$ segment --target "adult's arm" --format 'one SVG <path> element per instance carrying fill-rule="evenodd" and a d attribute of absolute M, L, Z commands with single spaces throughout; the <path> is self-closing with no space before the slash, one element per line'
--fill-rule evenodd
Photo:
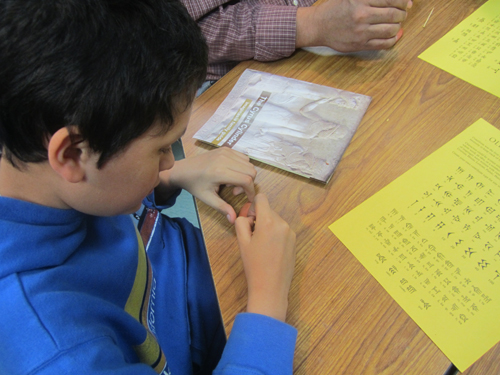
<path fill-rule="evenodd" d="M 312 5 L 315 0 L 254 0 L 228 1 L 216 0 L 198 1 L 182 0 L 191 15 L 198 23 L 201 28 L 209 46 L 209 63 L 215 63 L 253 59 L 260 61 L 271 61 L 290 56 L 295 51 L 296 43 L 296 26 L 297 6 L 306 7 Z"/>

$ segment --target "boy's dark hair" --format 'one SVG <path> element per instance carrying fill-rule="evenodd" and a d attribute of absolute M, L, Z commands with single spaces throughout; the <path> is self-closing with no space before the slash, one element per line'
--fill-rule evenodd
<path fill-rule="evenodd" d="M 97 167 L 102 167 L 107 160 L 123 149 L 134 139 L 146 132 L 156 120 L 162 120 L 166 132 L 173 123 L 174 117 L 191 103 L 197 89 L 205 78 L 207 62 L 207 46 L 198 27 L 178 0 L 0 0 L 0 145 L 3 155 L 15 166 L 15 158 L 23 162 L 39 162 L 47 160 L 46 144 L 49 137 L 64 126 L 77 125 L 80 133 L 92 150 L 101 154 Z"/>

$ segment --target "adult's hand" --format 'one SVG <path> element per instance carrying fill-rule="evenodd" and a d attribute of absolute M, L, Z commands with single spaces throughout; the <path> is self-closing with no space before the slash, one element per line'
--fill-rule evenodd
<path fill-rule="evenodd" d="M 365 50 L 387 49 L 393 46 L 402 35 L 401 23 L 406 19 L 407 11 L 412 5 L 412 1 L 406 0 L 329 0 L 317 6 L 299 8 L 297 12 L 297 26 L 296 47 L 326 46 L 341 52 L 351 52 Z"/>

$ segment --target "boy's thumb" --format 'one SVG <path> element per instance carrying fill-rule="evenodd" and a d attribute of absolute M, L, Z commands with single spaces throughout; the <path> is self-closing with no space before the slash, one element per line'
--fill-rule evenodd
<path fill-rule="evenodd" d="M 235 211 L 231 205 L 227 204 L 221 209 L 222 213 L 226 215 L 227 220 L 232 224 L 234 224 L 236 220 L 237 216 Z"/>
<path fill-rule="evenodd" d="M 241 216 L 236 219 L 235 224 L 236 233 L 238 241 L 239 244 L 243 244 L 247 243 L 251 240 L 252 232 L 252 227 L 248 218 Z"/>

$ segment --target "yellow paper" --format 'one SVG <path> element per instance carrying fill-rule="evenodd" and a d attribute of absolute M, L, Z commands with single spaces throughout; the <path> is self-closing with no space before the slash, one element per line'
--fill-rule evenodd
<path fill-rule="evenodd" d="M 462 372 L 500 340 L 500 131 L 481 119 L 329 227 L 334 233 L 455 365 Z"/>
<path fill-rule="evenodd" d="M 444 70 L 500 98 L 500 0 L 490 0 L 419 56 L 423 60 Z"/>

